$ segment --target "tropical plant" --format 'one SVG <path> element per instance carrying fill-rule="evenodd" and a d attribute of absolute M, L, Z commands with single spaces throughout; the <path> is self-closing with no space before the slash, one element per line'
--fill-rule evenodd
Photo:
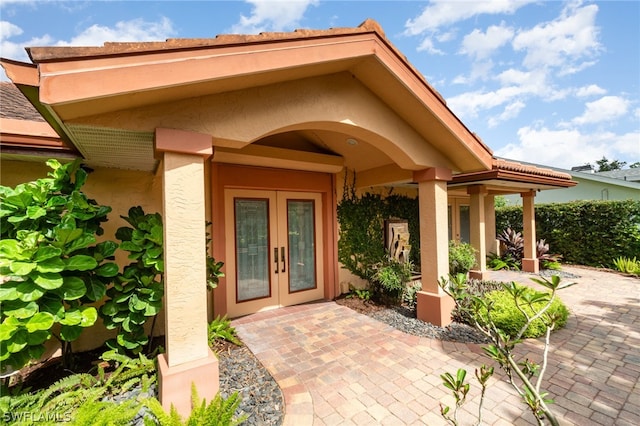
<path fill-rule="evenodd" d="M 384 300 L 389 299 L 394 302 L 399 300 L 406 288 L 406 284 L 411 280 L 412 268 L 411 262 L 401 262 L 389 256 L 385 260 L 377 265 L 371 284 L 374 297 L 378 297 Z"/>
<path fill-rule="evenodd" d="M 487 260 L 487 267 L 493 270 L 500 270 L 504 269 L 511 270 L 520 270 L 521 263 L 510 255 L 500 256 L 494 253 L 489 253 Z"/>
<path fill-rule="evenodd" d="M 102 222 L 106 221 L 111 208 L 99 205 L 96 201 L 87 197 L 81 190 L 88 176 L 78 160 L 63 165 L 54 159 L 46 162 L 52 170 L 46 178 L 18 185 L 14 188 L 0 186 L 2 201 L 0 212 L 0 274 L 3 278 L 0 288 L 0 361 L 4 369 L 8 366 L 18 369 L 43 355 L 46 341 L 53 337 L 61 343 L 64 366 L 69 367 L 72 362 L 72 342 L 76 340 L 86 328 L 94 325 L 98 315 L 93 303 L 100 301 L 105 294 L 107 284 L 118 274 L 118 267 L 112 260 L 117 244 L 111 241 L 96 243 L 96 236 L 103 234 Z"/>
<path fill-rule="evenodd" d="M 540 426 L 547 419 L 551 425 L 558 426 L 558 421 L 548 405 L 552 400 L 548 399 L 547 394 L 541 387 L 547 367 L 551 333 L 560 321 L 560 314 L 549 312 L 559 290 L 569 287 L 575 283 L 562 283 L 559 276 L 555 275 L 548 279 L 543 277 L 530 279 L 547 289 L 548 293 L 526 291 L 526 288 L 515 283 L 504 283 L 503 287 L 513 300 L 517 310 L 525 321 L 521 328 L 514 333 L 506 333 L 495 323 L 493 312 L 494 303 L 485 298 L 469 295 L 466 282 L 462 279 L 441 279 L 440 286 L 455 301 L 457 309 L 466 310 L 465 317 L 470 318 L 474 328 L 484 334 L 491 343 L 483 349 L 490 358 L 499 364 L 506 375 L 506 380 L 522 398 Z M 544 341 L 540 365 L 527 358 L 519 361 L 520 356 L 516 348 L 532 324 L 539 319 L 543 320 L 545 328 Z M 464 375 L 459 372 L 453 383 L 448 376 L 443 377 L 444 385 L 453 391 L 457 401 L 463 401 L 469 391 L 464 382 Z M 478 378 L 484 390 L 485 375 L 489 370 L 485 370 Z M 449 421 L 447 417 L 449 410 L 442 409 L 441 414 Z M 460 301 L 470 301 L 469 305 L 465 308 Z M 463 394 L 458 390 L 463 389 Z"/>
<path fill-rule="evenodd" d="M 523 258 L 524 252 L 524 239 L 521 233 L 516 231 L 511 228 L 507 228 L 498 234 L 497 238 L 501 243 L 501 248 L 500 252 L 505 256 L 509 256 L 519 261 Z"/>
<path fill-rule="evenodd" d="M 237 336 L 235 328 L 231 326 L 231 322 L 226 315 L 222 318 L 218 315 L 213 321 L 209 323 L 208 328 L 208 339 L 211 346 L 216 341 L 221 339 L 237 345 L 242 345 L 242 343 Z"/>
<path fill-rule="evenodd" d="M 621 272 L 628 274 L 635 275 L 640 275 L 640 261 L 635 257 L 631 258 L 623 257 L 618 257 L 620 258 L 614 259 L 613 263 L 616 269 Z"/>
<path fill-rule="evenodd" d="M 562 256 L 558 254 L 549 254 L 549 244 L 543 239 L 541 239 L 536 242 L 536 256 L 539 261 L 540 268 L 543 269 L 559 270 L 561 266 L 559 262 Z"/>
<path fill-rule="evenodd" d="M 476 250 L 471 245 L 471 244 L 453 241 L 449 241 L 449 270 L 451 274 L 455 275 L 459 273 L 467 274 L 471 270 L 476 263 L 476 257 L 475 259 Z"/>
<path fill-rule="evenodd" d="M 123 354 L 139 354 L 150 340 L 145 331 L 145 325 L 150 317 L 154 318 L 150 332 L 152 336 L 156 316 L 162 308 L 162 298 L 164 293 L 162 274 L 164 270 L 163 255 L 163 233 L 161 214 L 145 214 L 141 206 L 130 208 L 127 216 L 120 216 L 133 227 L 122 227 L 117 230 L 116 237 L 122 241 L 120 248 L 130 253 L 128 258 L 134 261 L 124 268 L 114 284 L 106 293 L 108 299 L 100 308 L 99 312 L 107 329 L 115 329 L 117 333 L 116 337 L 107 341 L 106 345 L 113 351 Z"/>
<path fill-rule="evenodd" d="M 184 420 L 172 404 L 170 414 L 166 413 L 160 403 L 155 399 L 147 399 L 144 404 L 150 411 L 150 416 L 145 417 L 145 425 L 155 425 L 159 423 L 164 426 L 201 425 L 216 426 L 230 426 L 239 425 L 247 419 L 246 413 L 236 418 L 236 411 L 241 401 L 239 395 L 236 391 L 225 400 L 219 393 L 207 404 L 206 399 L 200 400 L 196 387 L 192 383 L 192 411 L 188 419 Z"/>

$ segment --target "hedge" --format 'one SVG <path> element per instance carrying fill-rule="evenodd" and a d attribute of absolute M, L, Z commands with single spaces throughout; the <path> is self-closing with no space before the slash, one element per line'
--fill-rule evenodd
<path fill-rule="evenodd" d="M 600 267 L 612 267 L 614 259 L 622 256 L 631 258 L 640 254 L 640 201 L 627 200 L 625 201 L 581 201 L 559 204 L 544 204 L 535 206 L 536 228 L 536 239 L 544 239 L 549 244 L 551 253 L 563 255 L 563 262 Z M 522 231 L 522 207 L 510 206 L 496 209 L 496 228 L 498 232 L 509 227 L 518 231 Z"/>

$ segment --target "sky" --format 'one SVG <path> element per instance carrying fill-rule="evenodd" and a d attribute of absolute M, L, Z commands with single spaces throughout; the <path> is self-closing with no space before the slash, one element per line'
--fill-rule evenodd
<path fill-rule="evenodd" d="M 234 1 L 60 1 L 0 0 L 0 56 L 29 63 L 24 46 L 98 46 L 108 41 L 151 41 L 172 38 L 202 38 L 231 33 L 252 34 L 267 31 L 291 31 L 298 28 L 323 29 L 339 27 L 356 27 L 369 17 L 379 22 L 388 38 L 444 97 L 450 109 L 500 157 L 567 169 L 606 158 L 631 164 L 640 161 L 640 1 L 450 0 L 411 1 L 255 0 Z"/>

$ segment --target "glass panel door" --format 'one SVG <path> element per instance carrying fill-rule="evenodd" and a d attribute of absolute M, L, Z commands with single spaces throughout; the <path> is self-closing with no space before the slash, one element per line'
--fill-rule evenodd
<path fill-rule="evenodd" d="M 315 233 L 314 200 L 295 200 L 289 199 L 287 202 L 287 210 L 289 262 L 289 293 L 298 291 L 311 289 L 317 287 L 316 276 Z"/>
<path fill-rule="evenodd" d="M 322 195 L 314 193 L 233 189 L 226 189 L 225 194 L 225 280 L 227 311 L 229 317 L 235 317 L 281 306 L 286 306 L 318 300 L 324 298 L 323 262 Z"/>
<path fill-rule="evenodd" d="M 271 288 L 269 268 L 269 199 L 254 199 L 234 198 L 235 220 L 235 237 L 237 289 L 237 302 L 267 297 L 271 296 Z"/>

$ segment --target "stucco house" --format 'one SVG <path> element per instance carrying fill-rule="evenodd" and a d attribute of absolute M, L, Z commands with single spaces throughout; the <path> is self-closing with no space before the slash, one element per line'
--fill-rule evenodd
<path fill-rule="evenodd" d="M 544 167 L 557 172 L 569 174 L 572 180 L 578 182 L 576 186 L 560 190 L 550 190 L 539 193 L 535 200 L 536 204 L 555 203 L 562 203 L 585 200 L 635 200 L 640 199 L 640 169 L 627 169 L 602 172 L 594 172 L 591 167 L 576 167 L 570 170 L 530 163 L 525 163 L 534 167 Z M 505 197 L 510 204 L 516 204 L 521 201 L 511 194 Z"/>
<path fill-rule="evenodd" d="M 165 239 L 165 321 L 166 353 L 159 357 L 160 394 L 163 405 L 176 404 L 181 411 L 189 411 L 189 383 L 194 382 L 203 396 L 213 396 L 217 390 L 217 361 L 207 345 L 207 319 L 220 313 L 235 317 L 266 309 L 337 297 L 342 273 L 337 258 L 338 230 L 336 208 L 347 171 L 357 174 L 356 186 L 363 191 L 373 187 L 401 186 L 419 197 L 422 290 L 418 296 L 418 317 L 439 325 L 449 323 L 452 301 L 438 288 L 438 279 L 448 274 L 448 224 L 460 220 L 460 206 L 468 206 L 470 242 L 478 249 L 477 275 L 486 271 L 485 258 L 495 239 L 493 196 L 519 193 L 524 202 L 525 269 L 536 272 L 534 199 L 538 191 L 575 186 L 569 174 L 496 159 L 491 150 L 450 111 L 442 97 L 389 41 L 377 23 L 369 20 L 354 28 L 220 36 L 213 39 L 172 39 L 162 42 L 108 43 L 100 47 L 33 47 L 28 49 L 32 64 L 1 59 L 7 75 L 45 121 L 36 116 L 2 118 L 2 185 L 12 185 L 42 176 L 46 171 L 39 159 L 81 157 L 93 170 L 85 191 L 113 209 L 106 235 L 122 224 L 115 220 L 134 204 L 163 214 Z M 213 257 L 224 262 L 226 275 L 210 299 L 205 288 L 205 221 L 213 222 Z"/>

